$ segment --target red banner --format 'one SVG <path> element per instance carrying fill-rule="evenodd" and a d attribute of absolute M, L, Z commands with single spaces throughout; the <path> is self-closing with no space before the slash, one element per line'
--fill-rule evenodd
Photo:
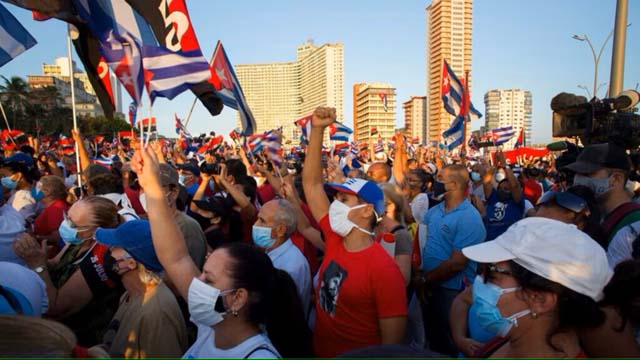
<path fill-rule="evenodd" d="M 512 150 L 503 151 L 506 160 L 509 160 L 512 164 L 517 162 L 517 157 L 524 155 L 528 157 L 541 157 L 547 155 L 549 152 L 549 150 L 545 148 L 536 148 L 524 147 L 520 147 Z M 492 158 L 493 160 L 496 152 L 492 152 Z"/>

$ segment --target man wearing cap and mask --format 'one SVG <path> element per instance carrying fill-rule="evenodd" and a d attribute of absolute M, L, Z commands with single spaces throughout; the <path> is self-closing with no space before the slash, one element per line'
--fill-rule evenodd
<path fill-rule="evenodd" d="M 206 238 L 202 229 L 197 221 L 183 212 L 177 209 L 176 202 L 180 191 L 179 176 L 177 170 L 170 165 L 162 162 L 159 166 L 159 171 L 160 179 L 163 191 L 169 205 L 173 212 L 177 223 L 184 236 L 190 256 L 198 268 L 202 269 L 207 251 L 207 243 Z M 146 212 L 146 196 L 143 192 L 140 196 L 140 201 Z"/>
<path fill-rule="evenodd" d="M 178 357 L 182 355 L 187 345 L 187 336 L 186 327 L 176 298 L 162 280 L 162 266 L 158 260 L 153 246 L 149 222 L 145 220 L 133 220 L 122 224 L 116 229 L 96 229 L 95 239 L 100 243 L 111 246 L 111 254 L 115 261 L 111 270 L 119 275 L 126 290 L 122 297 L 117 311 L 109 325 L 103 339 L 103 345 L 111 357 L 125 358 Z"/>
<path fill-rule="evenodd" d="M 469 172 L 463 165 L 447 165 L 439 172 L 433 186 L 434 195 L 445 200 L 429 210 L 425 216 L 424 222 L 428 229 L 426 245 L 422 252 L 423 273 L 421 280 L 424 285 L 422 291 L 426 298 L 424 317 L 427 329 L 427 337 L 431 350 L 454 356 L 458 353 L 451 337 L 448 317 L 453 300 L 466 284 L 474 280 L 476 272 L 476 264 L 468 260 L 462 253 L 462 248 L 483 242 L 486 236 L 486 231 L 480 214 L 466 197 L 469 181 Z"/>
<path fill-rule="evenodd" d="M 565 167 L 575 173 L 573 185 L 585 185 L 593 190 L 604 217 L 602 223 L 602 229 L 608 244 L 607 254 L 611 268 L 624 260 L 632 258 L 633 246 L 634 241 L 640 236 L 640 204 L 632 202 L 632 194 L 626 190 L 626 186 L 631 168 L 630 158 L 624 149 L 612 143 L 605 143 L 587 146 L 580 154 L 575 162 Z"/>
<path fill-rule="evenodd" d="M 374 241 L 373 230 L 378 220 L 385 212 L 384 196 L 381 189 L 373 182 L 360 179 L 349 179 L 343 184 L 330 184 L 337 192 L 334 202 L 330 203 L 324 189 L 322 174 L 322 141 L 325 129 L 336 120 L 335 108 L 318 107 L 314 112 L 309 144 L 302 179 L 305 196 L 314 217 L 320 226 L 326 246 L 326 252 L 315 283 L 317 300 L 314 339 L 315 355 L 321 357 L 333 357 L 346 351 L 371 345 L 400 343 L 403 339 L 406 326 L 407 304 L 403 277 L 397 265 L 380 244 Z"/>

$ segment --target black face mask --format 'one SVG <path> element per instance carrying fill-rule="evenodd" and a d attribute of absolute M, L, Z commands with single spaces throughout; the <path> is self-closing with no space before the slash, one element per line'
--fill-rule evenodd
<path fill-rule="evenodd" d="M 435 199 L 446 193 L 446 190 L 445 183 L 435 180 L 432 186 L 432 195 Z"/>
<path fill-rule="evenodd" d="M 196 220 L 202 229 L 204 231 L 210 227 L 211 225 L 211 219 L 194 212 L 193 212 L 189 214 L 194 220 Z"/>
<path fill-rule="evenodd" d="M 511 195 L 512 196 L 510 191 L 500 190 L 499 189 L 497 195 L 498 197 L 498 198 L 501 202 L 505 202 L 511 199 Z"/>
<path fill-rule="evenodd" d="M 115 259 L 112 255 L 111 248 L 103 255 L 103 263 L 104 269 L 107 275 L 110 279 L 114 280 L 119 283 L 121 283 L 121 277 L 118 273 L 117 263 Z"/>

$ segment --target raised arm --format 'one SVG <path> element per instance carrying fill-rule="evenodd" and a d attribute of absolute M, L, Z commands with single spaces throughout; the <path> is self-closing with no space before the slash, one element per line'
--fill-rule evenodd
<path fill-rule="evenodd" d="M 79 131 L 72 129 L 71 131 L 72 137 L 78 145 L 78 152 L 80 160 L 80 164 L 78 164 L 79 173 L 80 172 L 87 168 L 91 163 L 86 149 L 82 140 L 82 137 Z"/>
<path fill-rule="evenodd" d="M 200 273 L 190 256 L 182 233 L 177 225 L 164 195 L 159 178 L 158 161 L 155 154 L 151 148 L 144 148 L 135 152 L 130 168 L 137 174 L 140 185 L 144 188 L 148 206 L 147 214 L 150 222 L 153 242 L 157 257 L 176 288 L 183 298 L 187 300 L 188 289 L 194 277 L 199 277 Z"/>
<path fill-rule="evenodd" d="M 319 107 L 313 112 L 311 133 L 303 170 L 302 178 L 303 186 L 307 203 L 312 204 L 311 211 L 315 219 L 319 221 L 328 213 L 329 205 L 329 200 L 325 193 L 323 184 L 321 156 L 322 156 L 322 142 L 325 128 L 335 121 L 336 117 L 336 113 L 335 108 Z"/>
<path fill-rule="evenodd" d="M 297 222 L 297 230 L 318 249 L 325 251 L 325 246 L 324 241 L 320 232 L 312 226 L 303 210 L 302 209 L 300 200 L 291 182 L 290 175 L 288 180 L 286 177 L 282 187 L 280 193 L 285 198 L 292 204 L 296 212 Z"/>
<path fill-rule="evenodd" d="M 395 137 L 396 151 L 396 156 L 393 162 L 393 177 L 395 178 L 396 184 L 400 185 L 404 183 L 406 167 L 407 157 L 406 148 L 404 140 L 404 136 L 400 133 L 396 133 Z"/>

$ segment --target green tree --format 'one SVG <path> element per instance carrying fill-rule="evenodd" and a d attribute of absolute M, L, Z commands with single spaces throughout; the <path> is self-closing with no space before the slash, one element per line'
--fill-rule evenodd
<path fill-rule="evenodd" d="M 0 92 L 3 94 L 0 100 L 8 105 L 8 118 L 12 120 L 13 124 L 13 127 L 16 127 L 16 123 L 23 119 L 25 110 L 28 104 L 28 99 L 29 89 L 25 80 L 18 76 L 13 76 L 9 79 L 3 76 L 4 84 L 0 85 Z"/>

